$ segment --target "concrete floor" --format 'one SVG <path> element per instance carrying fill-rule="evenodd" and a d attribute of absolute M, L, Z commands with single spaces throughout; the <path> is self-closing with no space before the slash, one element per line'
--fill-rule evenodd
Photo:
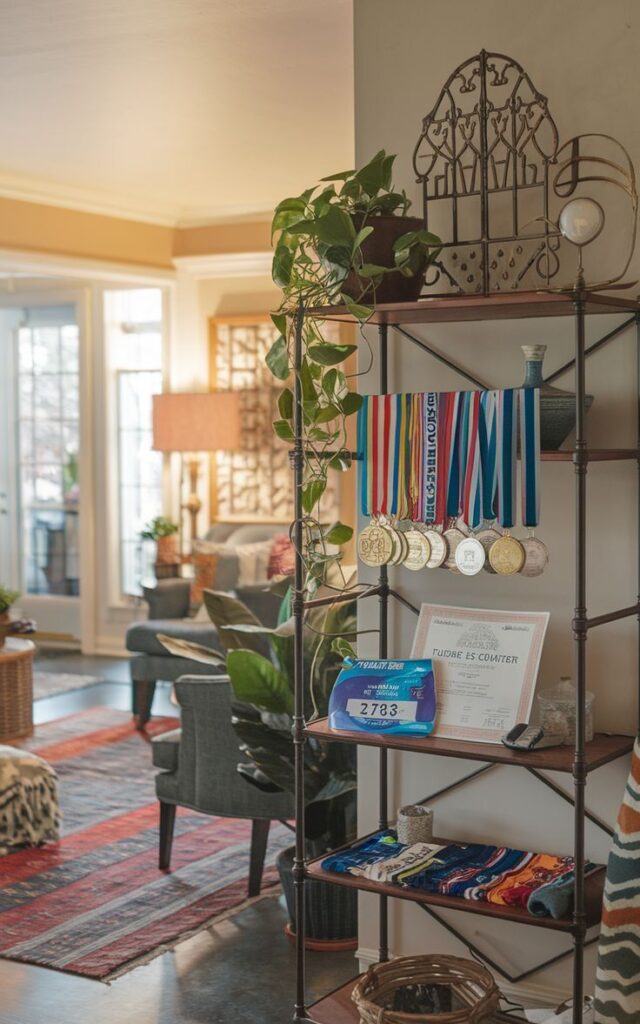
<path fill-rule="evenodd" d="M 294 950 L 283 931 L 287 916 L 281 898 L 269 897 L 183 942 L 170 951 L 108 984 L 0 959 L 0 1024 L 145 1024 L 284 1024 L 291 1019 L 295 978 Z M 37 722 L 45 722 L 89 706 L 106 705 L 127 710 L 131 707 L 127 660 L 47 652 L 38 656 L 38 669 L 94 675 L 106 680 L 102 685 L 37 701 L 34 707 Z M 308 1001 L 311 1003 L 358 973 L 353 953 L 308 953 Z M 175 707 L 169 703 L 170 685 L 160 685 L 155 698 L 154 714 L 175 714 Z"/>

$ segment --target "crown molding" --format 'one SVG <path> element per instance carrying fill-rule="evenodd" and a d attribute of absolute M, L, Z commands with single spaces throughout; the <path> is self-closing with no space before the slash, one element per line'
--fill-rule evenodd
<path fill-rule="evenodd" d="M 221 254 L 175 257 L 173 262 L 177 270 L 184 272 L 197 279 L 210 279 L 214 278 L 270 276 L 273 254 L 269 251 L 262 252 L 232 253 Z"/>
<path fill-rule="evenodd" d="M 0 172 L 0 197 L 21 201 L 73 210 L 86 213 L 153 224 L 171 228 L 184 229 L 247 222 L 269 222 L 273 214 L 263 203 L 226 205 L 186 208 L 176 203 L 147 201 L 138 197 L 73 186 L 47 180 Z"/>
<path fill-rule="evenodd" d="M 92 214 L 142 222 L 168 227 L 175 227 L 180 219 L 180 207 L 176 204 L 147 202 L 127 196 L 61 184 L 43 179 L 38 179 L 4 173 L 0 173 L 0 197 L 44 205 L 64 208 Z"/>

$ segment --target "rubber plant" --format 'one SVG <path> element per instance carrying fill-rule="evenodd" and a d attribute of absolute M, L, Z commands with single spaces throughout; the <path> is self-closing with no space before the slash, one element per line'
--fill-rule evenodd
<path fill-rule="evenodd" d="M 233 725 L 238 736 L 243 757 L 239 770 L 248 781 L 262 788 L 286 790 L 294 795 L 294 751 L 291 736 L 294 695 L 293 662 L 293 620 L 291 616 L 291 593 L 287 581 L 277 625 L 273 628 L 265 627 L 242 601 L 224 592 L 204 591 L 204 602 L 210 618 L 217 630 L 221 651 L 160 634 L 158 639 L 171 654 L 214 665 L 229 675 L 235 699 Z M 309 738 L 305 750 L 306 838 L 310 851 L 319 852 L 342 845 L 352 835 L 355 824 L 356 778 L 354 748 L 342 744 L 321 743 Z M 305 661 L 308 667 L 308 684 L 305 688 L 305 716 L 308 720 L 327 713 L 329 697 L 346 652 L 354 653 L 351 644 L 356 635 L 356 602 L 346 601 L 309 612 L 305 624 Z"/>
<path fill-rule="evenodd" d="M 340 553 L 329 553 L 329 545 L 341 546 L 352 537 L 352 527 L 339 522 L 323 526 L 313 515 L 327 487 L 329 470 L 348 470 L 351 460 L 347 442 L 347 421 L 360 408 L 362 397 L 350 388 L 345 362 L 356 350 L 356 345 L 338 343 L 330 336 L 324 319 L 313 315 L 314 308 L 338 304 L 344 306 L 362 328 L 372 314 L 377 292 L 389 276 L 418 278 L 418 291 L 427 267 L 440 252 L 440 238 L 423 229 L 404 231 L 394 242 L 389 266 L 368 261 L 378 226 L 390 216 L 405 217 L 410 205 L 406 192 L 393 189 L 392 174 L 395 157 L 381 150 L 362 168 L 328 175 L 316 186 L 278 203 L 272 221 L 272 238 L 276 241 L 271 276 L 282 291 L 282 302 L 271 318 L 279 333 L 265 360 L 273 375 L 283 383 L 274 430 L 284 441 L 293 442 L 294 394 L 289 383 L 293 368 L 293 334 L 296 315 L 303 311 L 302 328 L 303 355 L 300 370 L 303 404 L 304 481 L 302 502 L 305 518 L 303 525 L 307 591 L 312 593 L 323 579 L 328 563 L 340 560 Z"/>

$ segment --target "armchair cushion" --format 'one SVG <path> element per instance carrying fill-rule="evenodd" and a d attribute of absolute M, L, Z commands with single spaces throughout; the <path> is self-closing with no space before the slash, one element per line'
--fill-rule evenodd
<path fill-rule="evenodd" d="M 190 581 L 179 578 L 157 580 L 155 587 L 144 587 L 142 592 L 149 607 L 149 619 L 180 619 L 188 616 L 190 600 Z"/>
<path fill-rule="evenodd" d="M 219 640 L 217 632 L 211 623 L 197 623 L 190 620 L 186 621 L 167 619 L 159 619 L 136 622 L 128 627 L 126 637 L 126 646 L 129 651 L 171 657 L 158 639 L 158 634 L 163 633 L 176 638 L 194 642 L 208 647 L 219 648 Z"/>
<path fill-rule="evenodd" d="M 152 760 L 154 766 L 166 771 L 175 771 L 178 766 L 178 758 L 181 735 L 181 729 L 176 729 L 156 737 L 152 738 Z"/>

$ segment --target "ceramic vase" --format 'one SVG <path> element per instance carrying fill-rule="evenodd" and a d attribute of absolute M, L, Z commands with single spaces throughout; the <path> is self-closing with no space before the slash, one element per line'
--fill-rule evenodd
<path fill-rule="evenodd" d="M 543 373 L 543 361 L 547 346 L 543 345 L 521 345 L 525 360 L 525 377 L 522 387 L 527 388 L 540 388 L 540 422 L 541 450 L 546 451 L 557 451 L 576 426 L 575 393 L 556 388 L 544 382 Z M 586 395 L 587 410 L 592 406 L 593 395 Z"/>

